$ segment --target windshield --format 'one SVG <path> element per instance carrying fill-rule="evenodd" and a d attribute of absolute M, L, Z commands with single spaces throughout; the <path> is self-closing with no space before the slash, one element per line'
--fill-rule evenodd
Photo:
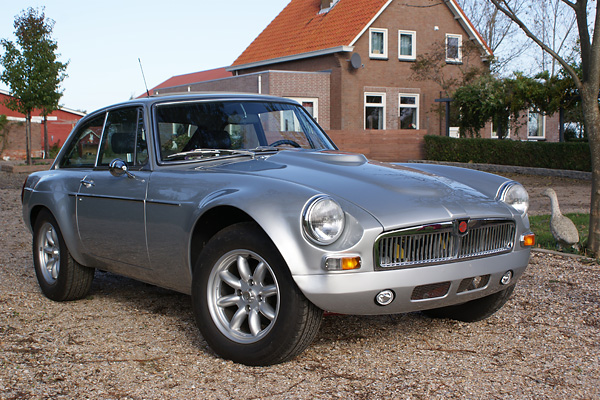
<path fill-rule="evenodd" d="M 248 150 L 263 151 L 268 148 L 335 149 L 335 147 L 302 107 L 291 104 L 271 102 L 233 101 L 200 101 L 159 104 L 155 106 L 155 115 L 157 123 L 161 161 L 177 160 L 182 154 L 198 156 L 215 153 L 203 151 L 213 149 L 232 150 L 216 153 L 221 154 L 243 153 L 236 150 Z"/>

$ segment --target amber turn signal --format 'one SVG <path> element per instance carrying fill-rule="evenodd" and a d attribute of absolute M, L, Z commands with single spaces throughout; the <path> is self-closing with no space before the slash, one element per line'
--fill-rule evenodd
<path fill-rule="evenodd" d="M 326 259 L 325 264 L 326 269 L 332 271 L 349 270 L 360 269 L 362 262 L 360 256 L 354 256 L 350 257 L 330 257 Z"/>
<path fill-rule="evenodd" d="M 521 242 L 522 246 L 529 247 L 535 245 L 535 234 L 531 233 L 526 234 L 522 235 L 521 240 Z"/>

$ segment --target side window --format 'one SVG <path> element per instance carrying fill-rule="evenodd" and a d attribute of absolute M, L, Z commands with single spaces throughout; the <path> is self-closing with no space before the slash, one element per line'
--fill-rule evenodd
<path fill-rule="evenodd" d="M 131 165 L 141 165 L 145 164 L 148 158 L 147 153 L 147 147 L 144 127 L 142 110 L 138 108 L 127 108 L 111 111 L 108 114 L 101 145 L 101 153 L 99 165 L 104 166 L 108 166 L 111 161 L 116 158 L 121 159 Z"/>
<path fill-rule="evenodd" d="M 102 131 L 105 120 L 105 113 L 93 118 L 81 126 L 75 134 L 74 138 L 60 163 L 60 168 L 93 168 L 95 165 Z"/>

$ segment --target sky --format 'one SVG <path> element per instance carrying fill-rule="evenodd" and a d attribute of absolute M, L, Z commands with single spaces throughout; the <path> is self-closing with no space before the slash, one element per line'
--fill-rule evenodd
<path fill-rule="evenodd" d="M 59 104 L 70 109 L 90 112 L 104 106 L 123 101 L 146 92 L 138 57 L 141 61 L 148 88 L 158 85 L 172 76 L 222 67 L 230 65 L 291 0 L 170 0 L 166 1 L 108 0 L 99 1 L 75 0 L 5 0 L 0 15 L 0 38 L 15 42 L 14 29 L 14 18 L 29 7 L 44 9 L 46 17 L 55 21 L 52 38 L 58 42 L 59 61 L 69 62 L 67 70 L 68 77 L 62 82 L 63 95 Z M 0 82 L 0 89 L 8 90 L 7 86 Z"/>

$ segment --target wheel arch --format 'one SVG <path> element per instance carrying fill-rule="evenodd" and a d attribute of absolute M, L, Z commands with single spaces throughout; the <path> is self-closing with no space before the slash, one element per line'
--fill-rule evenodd
<path fill-rule="evenodd" d="M 29 215 L 29 227 L 32 232 L 35 225 L 35 224 L 40 213 L 44 210 L 48 211 L 51 214 L 56 218 L 52 212 L 48 207 L 41 205 L 36 205 L 30 210 Z"/>
<path fill-rule="evenodd" d="M 204 213 L 196 222 L 192 231 L 190 247 L 190 259 L 192 272 L 200 255 L 206 244 L 216 233 L 229 226 L 242 222 L 253 222 L 262 230 L 259 224 L 248 214 L 242 210 L 236 207 L 228 205 L 221 205 L 213 208 Z"/>

